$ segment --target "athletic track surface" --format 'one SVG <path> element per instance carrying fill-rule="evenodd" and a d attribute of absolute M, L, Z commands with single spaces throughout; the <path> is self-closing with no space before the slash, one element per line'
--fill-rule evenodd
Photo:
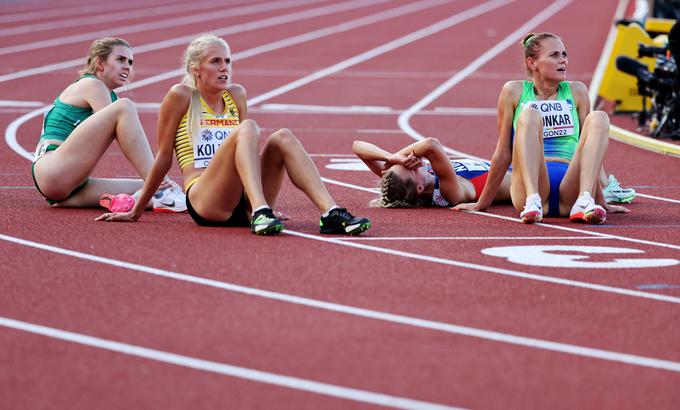
<path fill-rule="evenodd" d="M 93 2 L 35 0 L 0 4 L 0 124 L 6 137 L 0 148 L 0 409 L 179 408 L 273 409 L 446 408 L 511 408 L 676 409 L 680 407 L 680 160 L 611 141 L 605 167 L 640 193 L 628 215 L 611 215 L 604 226 L 586 226 L 549 218 L 541 225 L 524 226 L 509 205 L 495 206 L 486 214 L 456 213 L 446 209 L 386 210 L 367 207 L 377 182 L 351 155 L 351 141 L 364 138 L 394 150 L 421 137 L 436 136 L 455 154 L 489 158 L 496 143 L 495 103 L 503 82 L 523 77 L 518 41 L 526 32 L 547 30 L 561 34 L 569 52 L 569 79 L 590 83 L 614 17 L 626 10 L 626 1 L 549 0 L 362 0 L 340 1 L 258 0 L 180 2 L 176 0 Z M 180 54 L 193 36 L 209 31 L 225 37 L 233 49 L 235 80 L 248 88 L 251 115 L 267 133 L 288 126 L 303 141 L 337 201 L 375 224 L 367 234 L 353 239 L 318 235 L 318 216 L 312 205 L 287 181 L 276 208 L 291 216 L 283 236 L 258 238 L 245 229 L 200 228 L 186 215 L 145 214 L 136 224 L 94 223 L 101 210 L 50 209 L 32 186 L 29 160 L 40 130 L 43 108 L 73 79 L 92 40 L 103 35 L 123 36 L 135 46 L 136 79 L 125 95 L 136 101 L 153 148 L 158 104 L 167 89 L 179 79 Z M 135 174 L 115 146 L 95 175 L 126 177 Z"/>

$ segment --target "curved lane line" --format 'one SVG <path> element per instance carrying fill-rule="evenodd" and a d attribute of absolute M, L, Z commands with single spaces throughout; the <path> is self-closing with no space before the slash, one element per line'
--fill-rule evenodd
<path fill-rule="evenodd" d="M 233 54 L 234 59 L 242 60 L 263 53 L 287 47 L 304 42 L 343 32 L 375 23 L 440 5 L 454 0 L 424 0 L 419 2 L 387 10 L 307 33 L 280 40 Z M 16 131 L 25 122 L 46 111 L 49 107 L 45 107 L 22 116 L 12 121 L 5 131 L 5 139 L 8 145 L 17 153 L 24 158 L 32 160 L 32 154 L 18 144 Z M 124 88 L 124 90 L 134 89 L 182 75 L 184 70 L 178 69 L 140 80 Z M 163 41 L 153 44 L 158 45 L 162 43 L 164 48 L 178 39 Z M 79 65 L 81 60 L 73 60 L 69 62 L 59 63 L 70 67 L 71 62 L 76 61 Z M 231 31 L 243 29 L 242 25 L 230 27 Z M 331 10 L 336 13 L 336 9 L 324 9 L 325 14 Z M 248 28 L 254 29 L 249 22 Z M 50 66 L 43 66 L 41 70 Z M 0 76 L 0 83 L 4 77 Z"/>
<path fill-rule="evenodd" d="M 398 118 L 398 125 L 404 132 L 416 140 L 423 140 L 425 137 L 414 129 L 410 124 L 410 120 L 416 113 L 447 92 L 453 87 L 465 79 L 493 58 L 521 39 L 530 30 L 539 24 L 551 17 L 569 4 L 573 0 L 558 0 L 533 17 L 523 25 L 507 36 L 500 42 L 477 58 L 472 62 L 434 90 L 428 94 L 405 111 Z M 486 160 L 479 157 L 447 147 L 445 147 L 445 151 L 453 156 L 467 157 L 479 160 Z"/>

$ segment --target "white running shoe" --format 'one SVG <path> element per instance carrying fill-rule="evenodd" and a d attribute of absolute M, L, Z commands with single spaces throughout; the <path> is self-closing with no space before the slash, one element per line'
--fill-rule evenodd
<path fill-rule="evenodd" d="M 606 219 L 606 210 L 601 206 L 596 204 L 594 200 L 588 191 L 584 191 L 577 199 L 570 212 L 570 220 L 574 222 L 584 222 L 590 224 L 603 224 Z"/>
<path fill-rule="evenodd" d="M 529 195 L 526 199 L 524 209 L 521 213 L 520 216 L 521 221 L 526 224 L 530 224 L 537 223 L 541 222 L 543 214 L 542 203 L 541 198 L 539 194 L 535 193 L 536 194 Z"/>
<path fill-rule="evenodd" d="M 177 183 L 171 180 L 171 187 L 165 189 L 161 191 L 157 191 L 152 198 L 153 211 L 161 213 L 178 213 L 187 211 L 186 201 L 186 197 L 182 190 Z"/>
<path fill-rule="evenodd" d="M 607 186 L 603 188 L 604 197 L 607 203 L 631 203 L 636 195 L 636 191 L 631 188 L 625 188 L 621 187 L 618 181 L 613 175 L 609 175 L 609 181 Z"/>

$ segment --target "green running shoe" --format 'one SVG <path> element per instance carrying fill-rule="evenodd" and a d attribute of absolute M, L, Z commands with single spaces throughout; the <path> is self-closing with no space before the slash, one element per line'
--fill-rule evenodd
<path fill-rule="evenodd" d="M 278 235 L 283 230 L 284 226 L 282 222 L 276 217 L 270 208 L 264 208 L 255 212 L 251 219 L 251 231 L 257 235 Z"/>

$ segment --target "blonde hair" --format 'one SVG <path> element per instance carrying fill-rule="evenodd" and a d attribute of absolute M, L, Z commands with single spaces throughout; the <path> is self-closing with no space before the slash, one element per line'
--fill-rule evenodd
<path fill-rule="evenodd" d="M 127 41 L 119 38 L 106 37 L 95 40 L 91 45 L 85 67 L 78 72 L 80 76 L 87 75 L 85 74 L 95 75 L 97 70 L 97 63 L 100 61 L 105 61 L 112 52 L 115 46 L 123 46 L 131 49 L 131 47 Z"/>
<path fill-rule="evenodd" d="M 382 176 L 380 183 L 381 196 L 369 202 L 371 206 L 386 208 L 412 208 L 429 206 L 432 203 L 424 197 L 418 194 L 415 182 L 409 179 L 405 180 L 401 179 L 395 172 L 388 170 Z"/>
<path fill-rule="evenodd" d="M 539 55 L 541 48 L 541 42 L 545 39 L 549 38 L 553 38 L 561 41 L 560 37 L 554 34 L 548 32 L 538 33 L 539 34 L 530 33 L 525 36 L 521 43 L 524 51 L 524 62 L 527 73 L 531 78 L 532 72 L 529 68 L 526 62 L 528 58 L 537 59 Z"/>
<path fill-rule="evenodd" d="M 208 47 L 215 44 L 223 46 L 226 50 L 230 50 L 226 41 L 212 34 L 205 34 L 195 39 L 190 43 L 185 51 L 183 58 L 185 73 L 182 83 L 188 86 L 192 89 L 192 95 L 190 101 L 187 118 L 187 131 L 190 141 L 193 135 L 198 135 L 200 131 L 200 120 L 202 113 L 202 108 L 200 96 L 193 73 L 193 69 L 199 66 L 203 54 Z"/>

